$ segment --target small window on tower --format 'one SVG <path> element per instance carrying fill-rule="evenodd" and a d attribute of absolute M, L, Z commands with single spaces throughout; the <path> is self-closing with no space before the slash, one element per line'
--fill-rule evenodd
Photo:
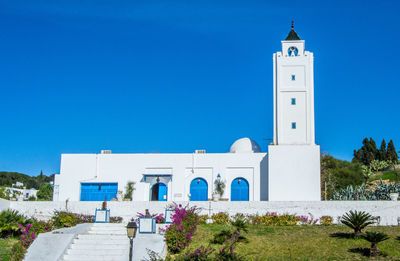
<path fill-rule="evenodd" d="M 294 81 L 295 81 L 295 75 L 293 75 L 295 74 L 291 75 L 291 80 Z"/>
<path fill-rule="evenodd" d="M 296 129 L 296 122 L 292 122 L 292 129 Z"/>
<path fill-rule="evenodd" d="M 292 105 L 296 105 L 296 98 L 291 98 L 291 103 Z"/>

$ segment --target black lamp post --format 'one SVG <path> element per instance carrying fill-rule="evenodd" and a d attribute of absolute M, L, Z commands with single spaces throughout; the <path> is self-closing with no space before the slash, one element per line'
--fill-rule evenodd
<path fill-rule="evenodd" d="M 130 240 L 130 246 L 129 261 L 132 261 L 132 256 L 133 242 L 133 238 L 135 238 L 137 230 L 137 223 L 133 221 L 130 221 L 127 225 L 126 230 L 127 228 L 127 235 Z"/>

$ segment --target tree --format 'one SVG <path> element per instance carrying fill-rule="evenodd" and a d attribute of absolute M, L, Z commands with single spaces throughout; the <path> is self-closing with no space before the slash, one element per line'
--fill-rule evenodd
<path fill-rule="evenodd" d="M 362 141 L 363 145 L 359 150 L 354 150 L 354 156 L 353 160 L 355 160 L 367 166 L 371 163 L 370 162 L 379 157 L 379 152 L 376 145 L 375 141 L 371 138 L 370 139 L 366 138 Z"/>
<path fill-rule="evenodd" d="M 379 243 L 388 239 L 390 238 L 385 234 L 380 232 L 374 231 L 369 231 L 362 235 L 361 236 L 361 237 L 371 243 L 370 254 L 370 256 L 374 257 L 378 256 L 379 251 L 378 248 L 378 243 Z"/>
<path fill-rule="evenodd" d="M 398 162 L 398 155 L 395 148 L 394 144 L 392 140 L 390 140 L 387 147 L 387 160 L 393 163 L 393 164 L 397 164 Z"/>
<path fill-rule="evenodd" d="M 364 180 L 361 168 L 361 164 L 357 161 L 350 162 L 337 159 L 330 155 L 325 153 L 321 154 L 321 190 L 323 197 L 327 199 L 331 199 L 335 191 L 339 189 L 343 189 L 350 185 L 354 186 L 362 184 Z"/>
<path fill-rule="evenodd" d="M 362 230 L 366 227 L 375 223 L 371 215 L 368 213 L 364 211 L 359 211 L 355 210 L 354 213 L 351 209 L 349 212 L 344 214 L 341 219 L 341 223 L 349 227 L 354 230 L 354 236 L 358 238 L 361 234 Z"/>
<path fill-rule="evenodd" d="M 44 181 L 44 177 L 42 176 L 44 176 L 42 170 L 41 171 L 39 175 L 38 180 L 39 186 L 42 186 Z"/>
<path fill-rule="evenodd" d="M 43 185 L 39 188 L 39 190 L 36 195 L 38 200 L 45 201 L 51 201 L 53 196 L 53 190 L 52 186 L 48 183 Z"/>
<path fill-rule="evenodd" d="M 383 139 L 381 143 L 381 145 L 379 151 L 379 160 L 382 161 L 386 161 L 387 159 L 387 154 L 386 145 L 387 147 L 385 140 Z"/>

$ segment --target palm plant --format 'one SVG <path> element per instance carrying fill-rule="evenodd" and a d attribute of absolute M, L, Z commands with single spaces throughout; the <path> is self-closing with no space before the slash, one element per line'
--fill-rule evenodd
<path fill-rule="evenodd" d="M 378 243 L 386 240 L 390 238 L 385 234 L 380 232 L 373 231 L 369 231 L 362 235 L 361 236 L 361 237 L 371 243 L 370 254 L 370 256 L 375 257 L 377 256 L 379 251 L 378 248 Z"/>
<path fill-rule="evenodd" d="M 356 209 L 353 213 L 353 211 L 349 211 L 349 212 L 344 214 L 341 219 L 341 223 L 353 229 L 354 231 L 354 236 L 358 238 L 361 234 L 362 229 L 363 229 L 369 225 L 374 224 L 375 221 L 373 219 L 371 215 L 363 211 L 356 211 Z"/>

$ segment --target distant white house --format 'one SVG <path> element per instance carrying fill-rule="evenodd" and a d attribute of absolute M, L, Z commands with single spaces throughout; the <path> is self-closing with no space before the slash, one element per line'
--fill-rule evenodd
<path fill-rule="evenodd" d="M 36 193 L 39 191 L 33 188 L 28 189 L 24 188 L 19 188 L 22 187 L 23 187 L 23 183 L 17 182 L 18 185 L 15 185 L 19 187 L 6 187 L 5 188 L 5 193 L 9 193 L 8 194 L 10 198 L 14 198 L 17 200 L 27 200 L 31 197 L 35 197 L 37 199 Z"/>
<path fill-rule="evenodd" d="M 235 141 L 227 153 L 208 153 L 202 150 L 191 153 L 151 153 L 115 154 L 110 151 L 103 151 L 99 154 L 62 154 L 61 160 L 60 174 L 55 176 L 53 201 L 101 201 L 117 198 L 118 191 L 124 192 L 126 184 L 130 181 L 135 182 L 132 201 L 206 201 L 211 199 L 215 189 L 216 182 L 221 181 L 227 186 L 222 197 L 230 201 L 315 201 L 320 200 L 320 148 L 315 143 L 314 110 L 314 88 L 313 53 L 305 50 L 305 41 L 300 39 L 292 27 L 290 33 L 282 43 L 282 50 L 273 55 L 273 102 L 274 112 L 273 116 L 274 128 L 273 142 L 268 148 L 268 153 L 262 152 L 256 142 L 248 138 L 243 138 Z"/>

